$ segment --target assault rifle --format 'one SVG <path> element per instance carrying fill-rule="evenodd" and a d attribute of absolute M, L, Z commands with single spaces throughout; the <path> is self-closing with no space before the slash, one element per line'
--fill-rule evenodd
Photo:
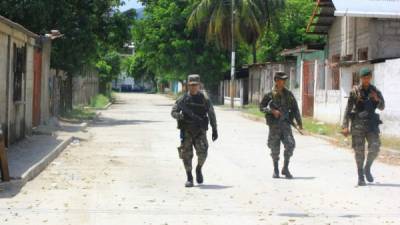
<path fill-rule="evenodd" d="M 283 110 L 277 105 L 272 101 L 270 101 L 269 106 L 270 109 L 274 109 L 279 111 L 281 112 L 281 116 L 280 116 L 279 120 L 288 122 L 291 126 L 293 126 L 301 135 L 305 135 L 304 134 L 298 127 L 294 122 L 290 115 L 289 116 L 289 112 L 283 113 Z M 273 116 L 272 114 L 271 116 Z"/>

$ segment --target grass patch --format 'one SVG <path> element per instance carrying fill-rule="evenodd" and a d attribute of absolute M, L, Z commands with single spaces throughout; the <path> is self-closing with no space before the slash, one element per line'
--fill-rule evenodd
<path fill-rule="evenodd" d="M 96 114 L 94 111 L 86 108 L 80 107 L 76 108 L 75 108 L 72 110 L 63 114 L 63 116 L 65 119 L 77 121 L 82 121 L 91 120 L 95 118 Z"/>
<path fill-rule="evenodd" d="M 264 113 L 260 111 L 259 106 L 254 104 L 248 104 L 250 105 L 246 105 L 241 108 L 241 110 L 245 113 L 246 113 L 262 118 L 266 117 Z"/>
<path fill-rule="evenodd" d="M 329 124 L 321 122 L 316 121 L 311 118 L 303 118 L 303 126 L 306 131 L 317 134 L 322 135 L 333 137 L 337 136 L 340 131 L 340 127 L 338 125 L 334 124 Z"/>
<path fill-rule="evenodd" d="M 110 101 L 110 99 L 105 96 L 101 94 L 99 94 L 97 95 L 91 99 L 90 103 L 90 107 L 95 108 L 104 108 Z M 112 97 L 112 94 L 111 95 Z"/>
<path fill-rule="evenodd" d="M 382 145 L 385 147 L 392 149 L 399 150 L 400 152 L 400 139 L 399 137 L 387 136 L 383 136 L 381 137 Z"/>

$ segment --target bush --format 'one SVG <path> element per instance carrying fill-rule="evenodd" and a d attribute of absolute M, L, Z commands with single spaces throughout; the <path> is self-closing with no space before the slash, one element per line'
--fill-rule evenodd
<path fill-rule="evenodd" d="M 90 102 L 90 106 L 94 108 L 104 108 L 110 101 L 108 100 L 110 99 L 105 96 L 101 94 L 99 94 L 92 98 Z"/>

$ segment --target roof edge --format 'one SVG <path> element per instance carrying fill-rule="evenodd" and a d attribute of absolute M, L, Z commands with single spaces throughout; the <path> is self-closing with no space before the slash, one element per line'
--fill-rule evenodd
<path fill-rule="evenodd" d="M 23 26 L 8 19 L 7 18 L 0 15 L 0 22 L 1 22 L 9 26 L 14 29 L 18 30 L 29 36 L 33 38 L 37 38 L 40 36 L 29 30 Z"/>

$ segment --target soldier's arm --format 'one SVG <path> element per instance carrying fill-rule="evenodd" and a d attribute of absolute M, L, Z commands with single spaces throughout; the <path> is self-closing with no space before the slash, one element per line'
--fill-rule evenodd
<path fill-rule="evenodd" d="M 260 106 L 260 111 L 266 113 L 271 113 L 271 108 L 270 110 L 269 104 L 272 99 L 270 94 L 266 94 L 263 98 L 261 102 L 259 108 Z"/>
<path fill-rule="evenodd" d="M 208 115 L 210 122 L 210 124 L 213 130 L 217 130 L 217 124 L 215 111 L 212 103 L 209 99 L 207 100 L 208 106 Z"/>
<path fill-rule="evenodd" d="M 353 108 L 355 101 L 355 95 L 353 91 L 350 94 L 347 104 L 344 114 L 343 122 L 342 124 L 342 128 L 348 128 L 349 126 L 351 112 Z"/>
<path fill-rule="evenodd" d="M 301 128 L 303 127 L 302 120 L 302 119 L 298 105 L 297 101 L 293 94 L 291 92 L 291 98 L 293 99 L 293 103 L 292 110 L 294 114 L 294 117 L 298 126 Z"/>
<path fill-rule="evenodd" d="M 385 101 L 383 96 L 381 92 L 381 91 L 378 90 L 377 93 L 377 97 L 378 95 L 379 100 L 377 104 L 377 108 L 382 111 L 383 110 L 385 109 Z"/>
<path fill-rule="evenodd" d="M 174 119 L 178 120 L 182 119 L 182 115 L 181 113 L 182 109 L 181 109 L 180 105 L 183 100 L 183 97 L 182 97 L 178 99 L 175 103 L 172 108 L 171 115 Z"/>

